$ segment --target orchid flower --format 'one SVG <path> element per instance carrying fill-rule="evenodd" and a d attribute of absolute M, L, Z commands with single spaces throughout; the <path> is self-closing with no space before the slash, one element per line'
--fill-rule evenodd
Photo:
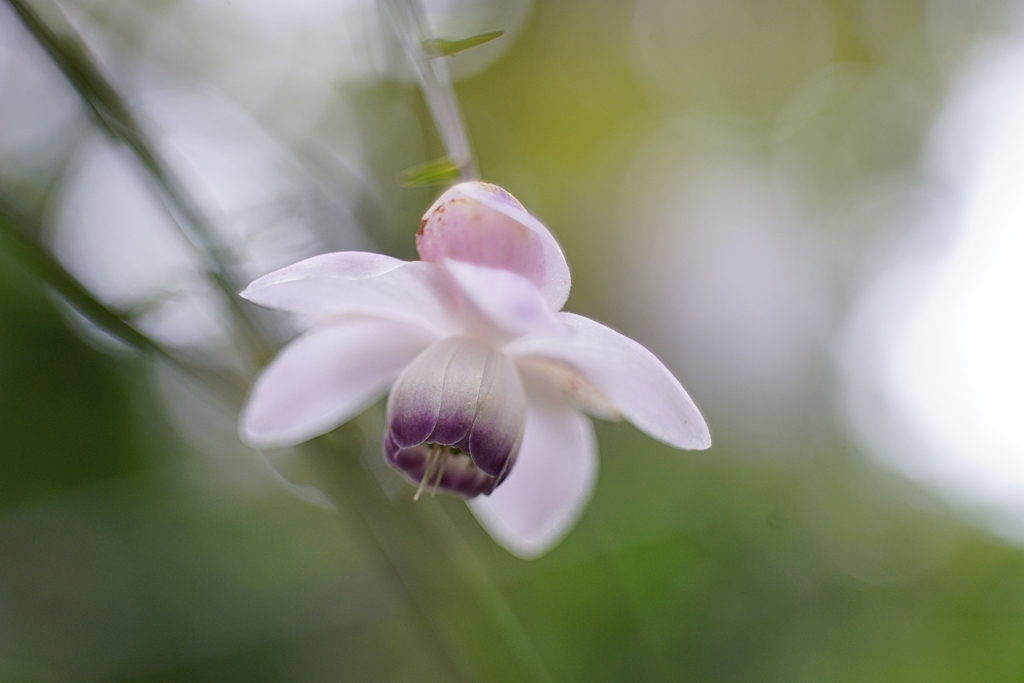
<path fill-rule="evenodd" d="M 703 449 L 711 446 L 708 427 L 684 389 L 662 363 L 640 344 L 588 318 L 561 311 L 570 291 L 570 275 L 564 255 L 552 234 L 505 190 L 480 182 L 465 182 L 446 191 L 425 214 L 416 238 L 420 261 L 407 262 L 374 253 L 340 252 L 313 257 L 259 278 L 241 296 L 261 306 L 296 313 L 312 323 L 309 329 L 286 346 L 256 380 L 239 421 L 242 440 L 257 448 L 289 447 L 327 432 L 354 417 L 389 390 L 383 446 L 384 459 L 419 488 L 452 492 L 468 499 L 472 512 L 497 541 L 520 557 L 534 557 L 554 546 L 576 521 L 591 494 L 598 469 L 594 430 L 584 411 L 603 418 L 625 418 L 652 437 L 680 449 Z"/>

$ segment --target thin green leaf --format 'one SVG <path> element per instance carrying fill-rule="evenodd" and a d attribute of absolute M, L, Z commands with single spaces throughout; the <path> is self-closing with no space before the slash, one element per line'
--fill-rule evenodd
<path fill-rule="evenodd" d="M 428 53 L 434 56 L 450 56 L 496 39 L 504 34 L 504 30 L 499 30 L 483 33 L 459 40 L 449 40 L 437 38 L 424 41 L 424 47 Z"/>
<path fill-rule="evenodd" d="M 446 156 L 408 169 L 401 174 L 402 185 L 406 187 L 415 187 L 450 184 L 459 178 L 461 169 Z"/>

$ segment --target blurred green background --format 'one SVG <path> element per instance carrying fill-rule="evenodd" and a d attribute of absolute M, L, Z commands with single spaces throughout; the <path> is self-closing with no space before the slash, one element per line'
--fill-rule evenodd
<path fill-rule="evenodd" d="M 931 181 L 936 126 L 973 59 L 1020 45 L 1017 5 L 984 0 L 537 0 L 506 3 L 438 2 L 439 36 L 506 29 L 496 42 L 452 58 L 458 93 L 484 178 L 508 188 L 561 239 L 575 278 L 568 309 L 607 322 L 643 342 L 668 362 L 705 412 L 716 443 L 708 452 L 678 453 L 623 424 L 597 423 L 601 469 L 594 497 L 576 528 L 544 558 L 522 562 L 493 543 L 458 499 L 410 500 L 411 492 L 378 472 L 379 405 L 345 433 L 347 446 L 328 456 L 341 473 L 364 466 L 379 476 L 398 513 L 441 523 L 440 536 L 463 537 L 535 649 L 497 638 L 462 575 L 448 576 L 445 562 L 465 563 L 460 544 L 437 546 L 395 525 L 391 538 L 426 604 L 413 604 L 351 510 L 329 510 L 294 495 L 263 460 L 236 441 L 233 413 L 171 370 L 103 339 L 10 257 L 0 251 L 0 681 L 522 681 L 524 661 L 558 681 L 1024 681 L 1024 554 L 1012 539 L 1021 523 L 1012 510 L 997 521 L 884 461 L 850 413 L 850 318 L 868 281 L 894 253 L 933 254 L 952 229 L 920 218 L 943 207 L 919 199 L 956 191 Z M 400 187 L 402 170 L 444 154 L 403 58 L 374 3 L 68 0 L 59 5 L 126 101 L 133 107 L 251 277 L 316 251 L 366 247 L 413 259 L 413 231 L 439 189 Z M 164 221 L 141 174 L 87 117 L 83 106 L 7 5 L 0 5 L 0 180 L 5 197 L 37 220 L 38 238 L 102 299 L 163 341 L 227 368 L 235 362 L 212 313 L 169 308 L 202 295 L 169 242 L 130 237 Z M 424 627 L 424 613 L 456 645 L 446 657 Z"/>

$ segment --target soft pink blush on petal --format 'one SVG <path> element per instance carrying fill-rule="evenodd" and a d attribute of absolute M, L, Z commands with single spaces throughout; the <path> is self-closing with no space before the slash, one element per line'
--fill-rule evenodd
<path fill-rule="evenodd" d="M 443 263 L 445 268 L 458 283 L 466 297 L 490 320 L 503 329 L 514 334 L 523 334 L 535 332 L 557 335 L 569 334 L 570 330 L 547 305 L 537 288 L 528 280 L 515 273 L 500 269 L 478 266 L 449 259 Z"/>
<path fill-rule="evenodd" d="M 436 263 L 451 259 L 476 265 L 507 270 L 525 278 L 537 286 L 551 310 L 559 310 L 567 298 L 571 282 L 567 264 L 558 243 L 543 224 L 526 212 L 512 196 L 496 186 L 478 182 L 467 182 L 446 191 L 425 214 L 417 238 L 417 248 L 423 260 Z"/>
<path fill-rule="evenodd" d="M 303 315 L 315 322 L 330 322 L 344 316 L 358 315 L 389 319 L 413 324 L 439 335 L 451 333 L 459 329 L 455 319 L 456 295 L 449 280 L 439 266 L 422 262 L 410 262 L 359 252 L 340 252 L 311 258 L 258 279 L 241 293 L 242 297 L 261 306 Z"/>
<path fill-rule="evenodd" d="M 660 361 L 642 345 L 607 327 L 585 317 L 561 312 L 558 317 L 574 331 L 568 337 L 550 337 L 532 335 L 515 340 L 505 347 L 505 351 L 514 357 L 523 358 L 538 357 L 563 362 L 573 367 L 608 398 L 621 415 L 647 434 L 669 445 L 683 449 L 705 449 L 711 445 L 710 433 L 698 409 L 678 381 Z"/>
<path fill-rule="evenodd" d="M 456 187 L 462 192 L 526 226 L 539 237 L 544 252 L 545 274 L 541 289 L 553 310 L 560 310 L 567 300 L 571 287 L 571 279 L 568 264 L 561 248 L 554 236 L 542 222 L 527 212 L 513 196 L 500 187 L 484 183 L 465 183 Z"/>
<path fill-rule="evenodd" d="M 464 194 L 456 188 L 445 193 L 425 215 L 416 238 L 418 252 L 423 260 L 439 264 L 448 258 L 481 266 L 504 269 L 521 275 L 539 287 L 543 284 L 545 271 L 544 251 L 539 237 L 520 222 Z"/>
<path fill-rule="evenodd" d="M 240 436 L 244 442 L 259 449 L 292 446 L 324 433 L 349 420 L 386 392 L 404 367 L 436 338 L 418 327 L 387 320 L 360 318 L 314 329 L 302 335 L 285 347 L 258 378 L 251 392 L 240 421 Z"/>
<path fill-rule="evenodd" d="M 528 400 L 525 430 L 517 461 L 506 480 L 489 495 L 475 498 L 468 502 L 472 512 L 495 540 L 515 555 L 525 559 L 537 558 L 558 543 L 577 521 L 591 495 L 597 476 L 597 452 L 593 428 L 588 418 L 580 413 L 554 388 L 527 376 L 525 380 Z"/>

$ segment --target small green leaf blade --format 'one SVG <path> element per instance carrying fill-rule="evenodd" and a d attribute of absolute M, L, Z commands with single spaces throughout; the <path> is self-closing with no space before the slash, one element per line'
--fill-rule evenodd
<path fill-rule="evenodd" d="M 503 29 L 475 35 L 467 38 L 456 40 L 450 40 L 438 38 L 424 41 L 424 47 L 431 54 L 437 56 L 450 56 L 491 41 L 502 36 L 504 33 Z"/>
<path fill-rule="evenodd" d="M 447 185 L 458 179 L 461 169 L 447 157 L 443 157 L 409 168 L 401 173 L 401 184 L 405 187 L 418 187 L 436 185 Z"/>

